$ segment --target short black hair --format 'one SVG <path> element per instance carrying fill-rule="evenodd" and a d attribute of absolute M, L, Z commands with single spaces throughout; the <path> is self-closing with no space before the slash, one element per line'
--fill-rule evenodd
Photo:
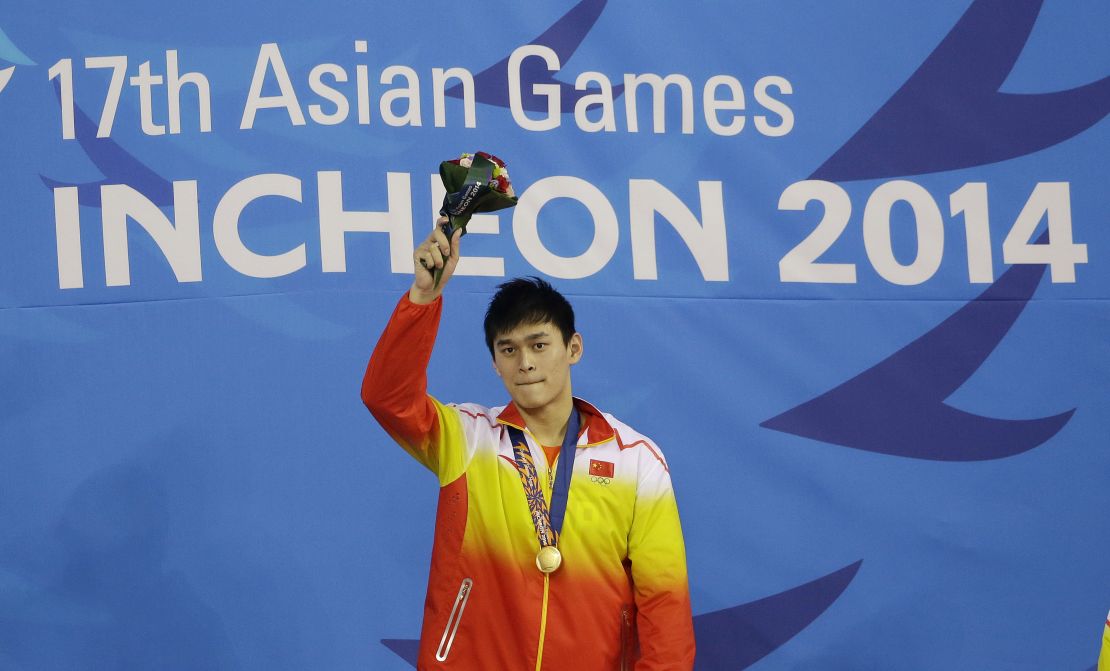
<path fill-rule="evenodd" d="M 513 279 L 500 285 L 490 302 L 484 320 L 485 340 L 492 356 L 494 352 L 494 338 L 525 324 L 552 322 L 561 332 L 565 346 L 575 332 L 573 308 L 566 298 L 543 279 L 535 277 Z"/>

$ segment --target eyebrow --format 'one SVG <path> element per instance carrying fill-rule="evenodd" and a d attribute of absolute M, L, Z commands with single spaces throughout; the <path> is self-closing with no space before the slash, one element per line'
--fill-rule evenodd
<path fill-rule="evenodd" d="M 539 332 L 532 333 L 523 337 L 523 341 L 531 341 L 546 337 L 550 337 L 549 333 L 545 331 L 541 331 Z M 495 345 L 499 346 L 511 344 L 515 341 L 510 338 L 501 338 L 496 341 Z"/>

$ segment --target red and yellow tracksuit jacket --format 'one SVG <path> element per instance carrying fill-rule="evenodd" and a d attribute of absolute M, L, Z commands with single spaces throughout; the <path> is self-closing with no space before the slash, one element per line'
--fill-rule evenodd
<path fill-rule="evenodd" d="M 575 398 L 582 424 L 559 546 L 564 564 L 546 580 L 534 563 L 539 547 L 506 426 L 523 428 L 546 497 L 550 498 L 549 467 L 542 448 L 531 438 L 515 406 L 445 405 L 426 394 L 426 372 L 438 327 L 442 300 L 424 306 L 413 303 L 402 297 L 369 362 L 362 388 L 362 400 L 391 437 L 439 478 L 440 490 L 432 560 L 421 635 L 418 669 L 593 671 L 627 669 L 640 671 L 691 670 L 695 651 L 682 535 L 668 468 L 660 450 L 649 439 L 587 403 Z"/>
<path fill-rule="evenodd" d="M 1108 614 L 1103 634 L 1103 642 L 1098 662 L 1097 671 L 1110 671 L 1110 614 Z"/>

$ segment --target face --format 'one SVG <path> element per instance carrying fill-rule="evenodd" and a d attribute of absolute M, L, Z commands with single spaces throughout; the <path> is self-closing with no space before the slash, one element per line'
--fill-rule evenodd
<path fill-rule="evenodd" d="M 571 396 L 570 366 L 578 362 L 582 355 L 582 338 L 576 332 L 565 345 L 560 330 L 550 322 L 527 324 L 495 337 L 493 363 L 495 370 L 518 408 L 527 412 L 541 411 L 548 406 L 569 400 Z"/>

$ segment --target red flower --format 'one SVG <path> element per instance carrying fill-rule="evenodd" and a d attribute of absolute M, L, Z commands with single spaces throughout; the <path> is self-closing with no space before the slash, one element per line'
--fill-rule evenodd
<path fill-rule="evenodd" d="M 501 167 L 505 167 L 504 161 L 494 155 L 485 152 L 479 151 L 475 155 L 481 156 Z"/>

